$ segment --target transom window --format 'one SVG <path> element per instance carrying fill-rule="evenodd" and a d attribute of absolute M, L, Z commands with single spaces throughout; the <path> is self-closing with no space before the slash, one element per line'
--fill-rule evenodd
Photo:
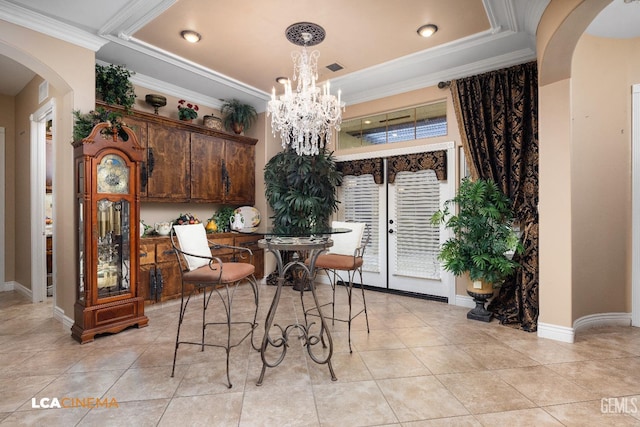
<path fill-rule="evenodd" d="M 355 119 L 343 121 L 338 137 L 338 149 L 345 149 L 366 146 L 392 143 L 443 136 L 447 135 L 446 100 L 433 103 L 396 111 Z"/>

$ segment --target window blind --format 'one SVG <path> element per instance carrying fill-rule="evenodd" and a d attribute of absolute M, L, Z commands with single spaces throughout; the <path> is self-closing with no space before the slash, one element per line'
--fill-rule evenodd
<path fill-rule="evenodd" d="M 440 207 L 440 188 L 435 172 L 429 169 L 416 172 L 400 172 L 396 175 L 395 186 L 396 201 L 395 208 L 397 249 L 395 254 L 396 260 L 396 274 L 431 279 L 440 279 L 440 265 L 437 259 L 440 243 L 440 227 L 430 225 L 430 218 Z"/>
<path fill-rule="evenodd" d="M 343 177 L 342 188 L 342 202 L 345 220 L 349 221 L 366 223 L 365 239 L 368 231 L 370 233 L 370 238 L 366 248 L 363 260 L 363 270 L 371 272 L 380 272 L 379 239 L 379 187 L 374 181 L 373 175 L 368 174 L 357 176 L 347 176 Z"/>

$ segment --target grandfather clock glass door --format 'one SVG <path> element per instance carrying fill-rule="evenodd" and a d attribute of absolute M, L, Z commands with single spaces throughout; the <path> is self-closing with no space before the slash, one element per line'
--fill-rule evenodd
<path fill-rule="evenodd" d="M 98 228 L 99 232 L 97 242 L 97 280 L 98 300 L 115 296 L 119 296 L 130 292 L 131 288 L 130 266 L 131 262 L 130 240 L 128 230 L 130 226 L 129 211 L 130 203 L 126 200 L 115 201 L 105 198 L 97 201 Z"/>

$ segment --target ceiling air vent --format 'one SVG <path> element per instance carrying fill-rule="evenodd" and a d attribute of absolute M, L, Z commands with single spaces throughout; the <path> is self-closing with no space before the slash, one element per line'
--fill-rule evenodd
<path fill-rule="evenodd" d="M 344 67 L 337 63 L 333 63 L 331 64 L 326 66 L 326 68 L 333 72 L 336 72 L 344 68 Z"/>

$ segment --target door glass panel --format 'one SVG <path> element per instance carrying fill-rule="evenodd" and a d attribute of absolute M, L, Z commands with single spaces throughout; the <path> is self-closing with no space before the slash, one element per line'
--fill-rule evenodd
<path fill-rule="evenodd" d="M 79 269 L 79 282 L 77 300 L 84 300 L 85 296 L 85 283 L 84 260 L 85 253 L 84 240 L 84 216 L 83 201 L 81 198 L 78 202 L 78 253 L 79 257 L 78 261 Z"/>
<path fill-rule="evenodd" d="M 396 204 L 395 208 L 397 249 L 395 253 L 397 269 L 395 273 L 399 275 L 432 279 L 440 279 L 440 266 L 437 256 L 439 252 L 440 227 L 431 225 L 430 218 L 439 208 L 440 192 L 439 183 L 433 170 L 425 170 L 416 172 L 399 172 L 396 176 L 395 184 L 396 188 Z"/>
<path fill-rule="evenodd" d="M 379 198 L 379 186 L 374 182 L 373 175 L 352 176 L 345 176 L 342 183 L 344 214 L 345 221 L 367 223 L 367 228 L 365 231 L 365 236 L 369 233 L 369 241 L 366 247 L 364 256 L 363 271 L 380 272 L 379 235 L 379 215 L 380 211 Z"/>

